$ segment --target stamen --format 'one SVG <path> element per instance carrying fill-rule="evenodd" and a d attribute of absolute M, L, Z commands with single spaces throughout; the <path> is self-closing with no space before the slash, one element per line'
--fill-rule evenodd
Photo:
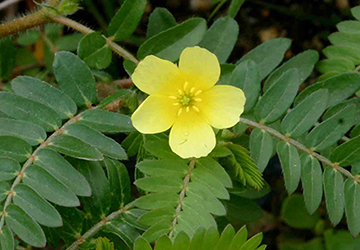
<path fill-rule="evenodd" d="M 175 106 L 181 105 L 179 104 L 181 103 L 177 102 L 172 104 Z"/>
<path fill-rule="evenodd" d="M 176 100 L 178 98 L 175 96 L 169 96 L 170 99 L 172 99 Z"/>
<path fill-rule="evenodd" d="M 193 86 L 190 90 L 190 93 L 192 93 L 196 90 L 195 89 Z"/>
<path fill-rule="evenodd" d="M 191 107 L 195 110 L 195 111 L 199 113 L 200 111 L 198 107 L 194 106 Z"/>
<path fill-rule="evenodd" d="M 181 96 L 183 93 L 184 92 L 180 89 L 178 89 L 178 92 Z"/>
<path fill-rule="evenodd" d="M 181 107 L 178 111 L 177 116 L 180 116 L 182 112 L 182 108 Z"/>
<path fill-rule="evenodd" d="M 203 100 L 200 98 L 195 98 L 194 100 L 197 102 L 201 102 Z"/>
<path fill-rule="evenodd" d="M 185 92 L 188 86 L 188 82 L 185 82 L 184 87 L 183 85 L 183 89 Z"/>
<path fill-rule="evenodd" d="M 198 90 L 195 94 L 194 96 L 196 96 L 202 93 L 202 90 Z"/>
<path fill-rule="evenodd" d="M 186 112 L 189 112 L 190 108 L 188 105 L 186 108 Z"/>

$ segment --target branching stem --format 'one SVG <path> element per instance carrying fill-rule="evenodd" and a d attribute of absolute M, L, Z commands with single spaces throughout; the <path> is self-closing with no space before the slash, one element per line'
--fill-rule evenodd
<path fill-rule="evenodd" d="M 125 206 L 125 207 L 119 210 L 112 213 L 102 220 L 96 224 L 82 236 L 77 240 L 69 247 L 68 246 L 67 250 L 74 250 L 78 249 L 78 246 L 82 244 L 85 240 L 97 233 L 100 229 L 110 221 L 118 217 L 122 214 L 134 207 L 134 205 L 135 201 L 133 201 Z"/>
<path fill-rule="evenodd" d="M 330 160 L 323 156 L 311 150 L 304 145 L 297 141 L 287 137 L 275 130 L 271 128 L 253 121 L 249 120 L 250 119 L 240 118 L 241 122 L 251 126 L 254 127 L 261 129 L 267 132 L 271 135 L 279 139 L 287 142 L 291 144 L 300 150 L 304 152 L 317 159 L 323 163 L 332 167 L 336 170 L 340 172 L 347 177 L 352 179 L 360 184 L 360 180 L 349 172 L 349 171 L 341 167 L 337 164 L 330 161 Z"/>
<path fill-rule="evenodd" d="M 196 161 L 196 160 L 194 157 L 189 164 L 189 168 L 187 173 L 183 181 L 183 187 L 180 193 L 180 197 L 178 207 L 177 205 L 176 210 L 175 217 L 172 223 L 172 228 L 169 234 L 170 239 L 171 238 L 173 237 L 175 228 L 178 221 L 178 217 L 182 209 L 182 204 L 185 197 L 186 191 L 190 181 L 190 177 L 193 169 L 194 169 Z"/>

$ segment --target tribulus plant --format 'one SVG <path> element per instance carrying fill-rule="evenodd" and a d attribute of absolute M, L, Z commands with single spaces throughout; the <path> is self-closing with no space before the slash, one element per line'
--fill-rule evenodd
<path fill-rule="evenodd" d="M 232 52 L 239 38 L 239 23 L 234 20 L 245 0 L 212 0 L 208 20 L 196 16 L 180 22 L 165 8 L 151 9 L 151 4 L 144 0 L 103 1 L 101 12 L 92 1 L 51 0 L 38 4 L 36 11 L 0 25 L 0 163 L 0 250 L 43 248 L 49 249 L 148 250 L 264 250 L 262 230 L 270 249 L 354 249 L 359 246 L 360 218 L 360 101 L 359 97 L 360 21 L 346 21 L 338 23 L 339 32 L 329 35 L 331 45 L 322 51 L 328 59 L 320 60 L 317 50 L 308 50 L 283 60 L 292 43 L 287 37 L 270 39 L 242 55 Z M 100 28 L 94 30 L 68 17 L 82 8 L 94 16 Z M 272 233 L 281 222 L 285 231 L 274 237 Z M 360 6 L 350 10 L 355 18 L 360 20 Z M 295 235 L 305 229 L 309 230 L 306 239 Z M 347 226 L 349 231 L 332 229 L 338 224 Z M 0 8 L 5 8 L 16 1 L 6 0 Z M 282 178 L 275 164 L 281 165 Z"/>

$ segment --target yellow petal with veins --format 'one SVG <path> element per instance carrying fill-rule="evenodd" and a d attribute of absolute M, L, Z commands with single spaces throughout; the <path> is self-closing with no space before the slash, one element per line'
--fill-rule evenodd
<path fill-rule="evenodd" d="M 180 74 L 178 67 L 170 61 L 164 60 L 154 56 L 147 56 L 144 60 L 140 62 L 131 77 L 135 85 L 142 91 L 150 95 L 153 94 L 176 95 L 178 90 L 182 88 L 184 84 L 183 79 Z"/>
<path fill-rule="evenodd" d="M 177 117 L 177 113 L 179 108 L 173 105 L 174 101 L 166 96 L 151 95 L 143 102 L 133 114 L 131 118 L 134 127 L 140 132 L 144 134 L 151 134 L 163 132 L 169 129 L 174 123 Z"/>
<path fill-rule="evenodd" d="M 221 129 L 228 128 L 234 126 L 239 120 L 240 115 L 243 113 L 245 101 L 246 101 L 245 95 L 241 89 L 232 86 L 224 85 L 218 85 L 199 95 L 202 100 L 201 102 L 196 103 L 197 107 L 201 110 L 201 114 L 209 124 L 216 128 Z"/>
<path fill-rule="evenodd" d="M 208 123 L 197 113 L 193 109 L 188 112 L 183 112 L 178 118 L 174 124 L 170 132 L 170 136 L 169 141 L 172 151 L 179 155 L 180 157 L 185 158 L 195 157 L 198 158 L 208 155 L 214 148 L 216 144 L 216 140 L 214 131 Z"/>
<path fill-rule="evenodd" d="M 180 56 L 179 64 L 179 68 L 184 77 L 189 84 L 189 86 L 193 87 L 197 90 L 201 90 L 204 91 L 214 86 L 219 79 L 220 75 L 220 65 L 216 55 L 212 53 L 205 49 L 198 47 L 191 47 L 184 49 Z"/>

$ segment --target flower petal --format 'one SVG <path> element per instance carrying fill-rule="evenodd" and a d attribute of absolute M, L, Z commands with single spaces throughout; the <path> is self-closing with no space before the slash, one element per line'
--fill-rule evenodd
<path fill-rule="evenodd" d="M 169 129 L 174 123 L 177 116 L 177 112 L 179 108 L 173 105 L 174 100 L 164 96 L 151 95 L 143 102 L 133 114 L 131 118 L 134 127 L 140 132 L 144 134 L 150 134 L 163 132 Z"/>
<path fill-rule="evenodd" d="M 196 157 L 197 158 L 207 156 L 214 148 L 216 144 L 216 140 L 214 131 L 208 123 L 197 113 L 193 111 L 188 112 L 183 112 L 178 118 L 172 128 L 170 132 L 170 136 L 169 140 L 171 149 L 182 158 Z"/>
<path fill-rule="evenodd" d="M 172 95 L 177 92 L 178 89 L 182 87 L 184 83 L 182 80 L 178 67 L 170 61 L 164 60 L 154 56 L 148 56 L 139 63 L 133 74 L 131 78 L 136 86 L 142 91 L 148 94 L 163 94 Z"/>
<path fill-rule="evenodd" d="M 245 95 L 241 89 L 232 86 L 224 85 L 218 85 L 203 93 L 198 96 L 202 101 L 197 103 L 197 106 L 200 110 L 201 114 L 209 124 L 216 128 L 221 129 L 228 128 L 234 126 L 239 120 L 240 115 L 243 113 L 245 101 L 246 101 Z"/>
<path fill-rule="evenodd" d="M 189 47 L 184 49 L 180 56 L 179 64 L 179 68 L 184 77 L 189 84 L 197 89 L 204 91 L 214 86 L 219 79 L 220 75 L 220 65 L 216 55 L 212 53 L 205 49 L 198 47 Z"/>

